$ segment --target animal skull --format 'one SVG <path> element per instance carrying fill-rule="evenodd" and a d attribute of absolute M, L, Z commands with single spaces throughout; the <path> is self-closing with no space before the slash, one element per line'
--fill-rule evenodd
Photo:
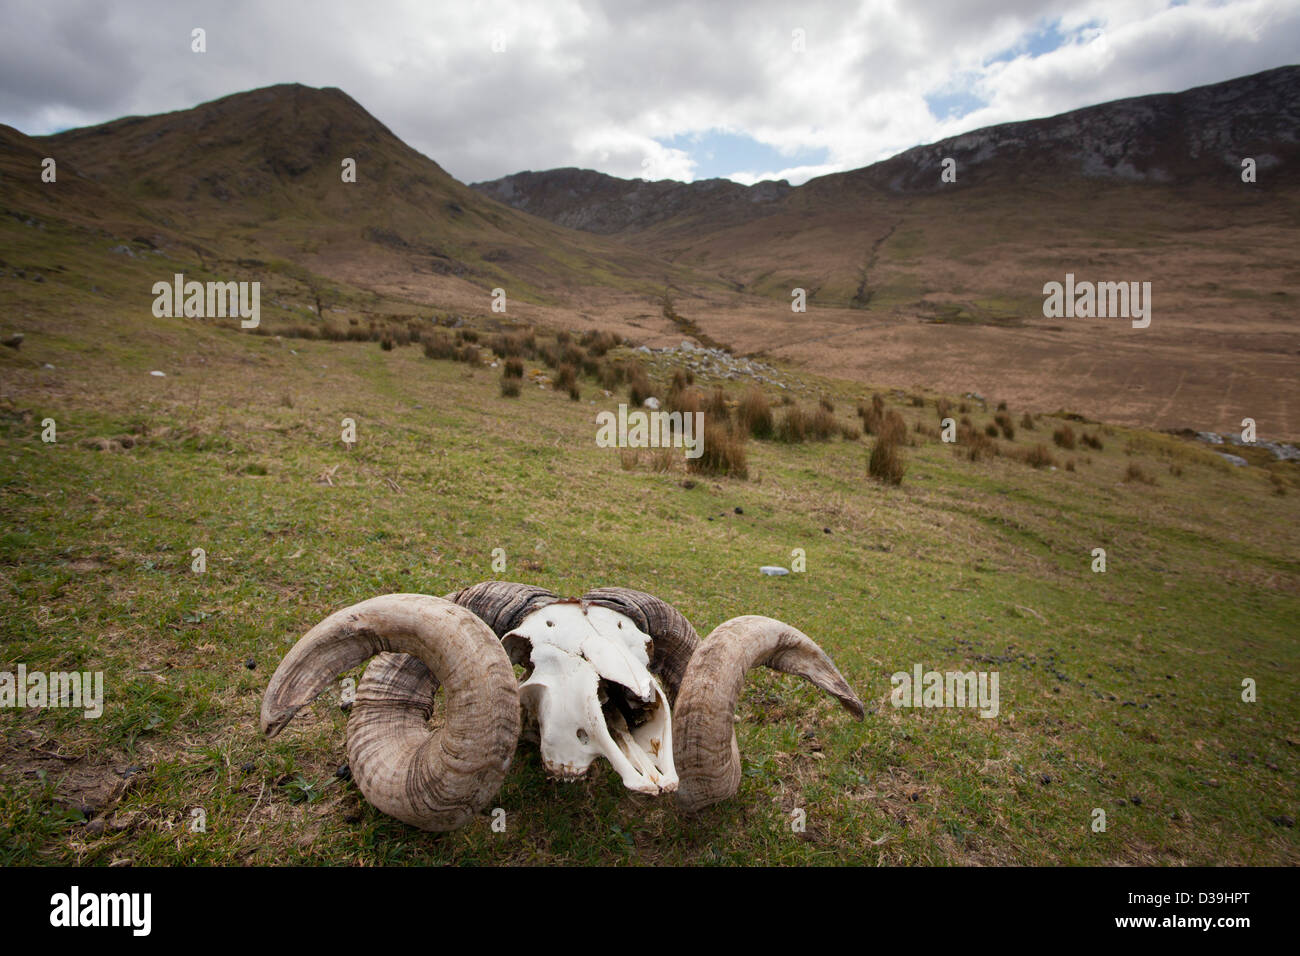
<path fill-rule="evenodd" d="M 519 687 L 520 704 L 540 728 L 541 759 L 548 774 L 565 780 L 583 777 L 597 757 L 605 757 L 631 791 L 652 795 L 675 791 L 678 781 L 672 758 L 671 711 L 663 688 L 648 668 L 653 640 L 624 615 L 604 607 L 562 601 L 531 613 L 502 642 L 514 662 L 531 666 L 531 673 Z"/>
<path fill-rule="evenodd" d="M 348 726 L 348 753 L 354 779 L 368 801 L 380 811 L 427 830 L 450 830 L 464 825 L 492 801 L 507 772 L 521 732 L 521 708 L 536 726 L 545 770 L 561 780 L 584 776 L 598 756 L 607 759 L 629 789 L 651 795 L 674 792 L 677 804 L 689 813 L 730 797 L 740 788 L 741 768 L 733 717 L 748 669 L 760 665 L 804 677 L 833 696 L 859 720 L 864 707 L 827 655 L 801 631 L 771 618 L 749 615 L 726 620 L 703 641 L 679 611 L 654 596 L 625 588 L 597 588 L 574 602 L 535 586 L 491 581 L 465 588 L 444 598 L 415 594 L 387 594 L 338 611 L 311 629 L 282 659 L 264 695 L 261 716 L 262 731 L 272 737 L 340 675 L 373 657 L 358 686 Z M 440 687 L 447 693 L 443 727 L 429 732 L 434 696 Z M 511 660 L 527 669 L 522 683 L 516 679 Z"/>

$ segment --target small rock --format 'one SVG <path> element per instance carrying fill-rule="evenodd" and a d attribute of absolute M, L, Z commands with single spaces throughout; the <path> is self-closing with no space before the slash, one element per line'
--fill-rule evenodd
<path fill-rule="evenodd" d="M 166 377 L 164 372 L 157 370 L 152 370 L 149 374 L 154 377 Z"/>
<path fill-rule="evenodd" d="M 1135 795 L 1130 797 L 1130 800 L 1134 806 L 1142 806 L 1142 797 Z"/>
<path fill-rule="evenodd" d="M 743 508 L 738 506 L 734 508 L 734 513 L 737 515 L 743 515 L 744 513 Z"/>
<path fill-rule="evenodd" d="M 790 573 L 788 569 L 778 566 L 761 566 L 759 570 L 762 574 L 770 576 L 782 576 L 787 575 Z"/>
<path fill-rule="evenodd" d="M 95 836 L 101 835 L 105 828 L 105 821 L 101 818 L 96 818 L 87 822 L 85 826 L 85 831 L 88 835 Z"/>
<path fill-rule="evenodd" d="M 256 667 L 256 659 L 249 657 L 245 662 L 245 667 L 250 670 L 254 670 Z"/>
<path fill-rule="evenodd" d="M 253 773 L 256 769 L 256 764 L 252 761 L 248 761 L 241 765 L 241 771 L 244 773 Z"/>
<path fill-rule="evenodd" d="M 352 773 L 348 764 L 345 764 L 338 767 L 335 772 L 335 776 L 340 779 L 345 780 L 351 779 Z"/>
<path fill-rule="evenodd" d="M 660 402 L 656 397 L 650 396 L 645 399 L 643 403 L 644 407 L 654 410 L 658 410 L 660 407 Z"/>
<path fill-rule="evenodd" d="M 1271 817 L 1270 820 L 1274 825 L 1290 828 L 1294 828 L 1295 822 L 1293 818 L 1287 815 L 1278 815 L 1280 816 Z"/>
<path fill-rule="evenodd" d="M 828 527 L 824 527 L 822 531 L 826 534 L 831 534 L 832 532 L 830 528 Z"/>
<path fill-rule="evenodd" d="M 1046 786 L 1051 783 L 1052 779 L 1049 774 L 1041 774 L 1040 777 L 1040 785 Z"/>

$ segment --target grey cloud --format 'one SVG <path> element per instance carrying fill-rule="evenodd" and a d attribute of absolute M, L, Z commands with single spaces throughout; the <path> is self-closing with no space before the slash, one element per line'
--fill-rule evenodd
<path fill-rule="evenodd" d="M 33 133 L 49 132 L 58 122 L 94 123 L 124 115 L 179 109 L 242 90 L 282 82 L 341 87 L 405 140 L 466 182 L 524 169 L 586 164 L 622 175 L 637 175 L 641 158 L 630 140 L 728 125 L 783 146 L 825 147 L 841 165 L 862 165 L 882 152 L 935 138 L 940 128 L 924 109 L 922 95 L 980 64 L 1044 22 L 1103 14 L 1111 0 L 977 0 L 959 4 L 930 0 L 848 7 L 837 3 L 699 3 L 695 0 L 642 0 L 545 6 L 523 2 L 431 5 L 420 0 L 379 5 L 330 0 L 260 3 L 46 0 L 41 5 L 6 2 L 0 15 L 0 121 Z M 1194 23 L 1145 36 L 1140 49 L 1120 47 L 1110 68 L 1082 75 L 1061 57 L 1037 65 L 1019 88 L 990 69 L 981 90 L 994 99 L 987 115 L 1022 120 L 1108 99 L 1210 83 L 1289 62 L 1300 45 L 1300 13 L 1281 5 L 1255 42 L 1221 36 Z M 807 60 L 791 60 L 790 31 L 798 26 L 808 32 Z M 208 29 L 208 52 L 200 57 L 187 50 L 192 26 Z M 506 54 L 492 54 L 487 37 L 497 27 L 512 35 Z M 611 144 L 605 159 L 580 144 L 594 139 Z M 542 32 L 533 20 L 541 9 L 559 26 Z M 798 95 L 808 75 L 835 79 Z"/>

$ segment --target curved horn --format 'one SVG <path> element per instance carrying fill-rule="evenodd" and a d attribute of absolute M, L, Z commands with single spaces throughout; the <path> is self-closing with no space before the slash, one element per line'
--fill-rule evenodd
<path fill-rule="evenodd" d="M 693 811 L 728 798 L 737 792 L 741 777 L 741 763 L 734 731 L 734 714 L 748 669 L 762 664 L 776 670 L 802 676 L 838 699 L 859 721 L 864 715 L 864 706 L 825 653 L 801 631 L 774 619 L 760 616 L 740 616 L 727 621 L 715 628 L 689 661 L 673 714 L 675 760 L 680 780 L 675 799 L 684 810 Z"/>
<path fill-rule="evenodd" d="M 427 723 L 431 717 L 439 681 L 418 657 L 400 653 L 382 653 L 375 657 L 364 671 L 348 721 L 347 748 L 350 769 L 364 792 L 394 792 L 404 789 L 403 771 L 389 754 L 415 749 L 428 735 Z M 551 591 L 530 585 L 507 582 L 486 581 L 451 593 L 445 599 L 466 608 L 486 623 L 499 638 L 516 627 L 525 615 L 558 599 Z"/>
<path fill-rule="evenodd" d="M 449 594 L 446 599 L 469 609 L 485 622 L 499 638 L 515 629 L 527 614 L 559 600 L 558 595 L 548 590 L 537 586 L 511 582 L 485 581 Z"/>
<path fill-rule="evenodd" d="M 671 705 L 675 703 L 687 666 L 700 643 L 697 632 L 687 619 L 671 605 L 648 593 L 620 587 L 601 587 L 588 592 L 580 599 L 585 603 L 606 607 L 625 615 L 633 621 L 639 629 L 650 636 L 654 643 L 650 669 L 663 684 Z"/>
<path fill-rule="evenodd" d="M 262 731 L 272 737 L 339 675 L 381 652 L 391 652 L 379 669 L 363 678 L 358 697 L 365 700 L 369 718 L 349 733 L 349 754 L 357 784 L 368 801 L 383 813 L 427 830 L 447 830 L 462 826 L 499 791 L 520 734 L 519 702 L 514 672 L 498 638 L 474 612 L 441 598 L 415 594 L 393 594 L 373 598 L 332 614 L 302 637 L 281 661 L 264 695 L 261 714 Z M 446 722 L 438 732 L 429 735 L 426 726 L 437 680 L 447 688 Z M 403 661 L 399 655 L 412 655 L 418 661 Z"/>

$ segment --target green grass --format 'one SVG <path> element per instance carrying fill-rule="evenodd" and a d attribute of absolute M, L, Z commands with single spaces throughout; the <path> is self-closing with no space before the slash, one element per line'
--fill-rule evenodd
<path fill-rule="evenodd" d="M 1298 863 L 1296 830 L 1272 821 L 1296 815 L 1300 608 L 1295 486 L 1279 497 L 1260 469 L 1230 469 L 1183 442 L 1124 429 L 1105 429 L 1105 452 L 1075 452 L 1076 472 L 1036 470 L 1002 457 L 974 464 L 909 429 L 935 411 L 892 401 L 908 421 L 907 476 L 898 490 L 867 479 L 870 439 L 796 445 L 749 443 L 750 481 L 702 480 L 683 488 L 684 471 L 622 470 L 617 452 L 595 447 L 594 411 L 620 402 L 583 382 L 584 401 L 526 383 L 518 400 L 499 397 L 497 371 L 423 359 L 418 348 L 274 339 L 188 320 L 153 320 L 146 300 L 125 308 L 68 283 L 35 284 L 4 277 L 0 289 L 29 336 L 21 351 L 1 350 L 0 459 L 0 669 L 103 670 L 107 705 L 99 721 L 62 709 L 0 712 L 0 863 L 436 863 L 637 864 Z M 503 834 L 485 816 L 459 833 L 426 835 L 376 813 L 336 771 L 343 762 L 346 717 L 328 693 L 273 742 L 258 733 L 260 696 L 291 642 L 333 610 L 383 592 L 440 593 L 493 577 L 537 583 L 571 595 L 605 583 L 644 588 L 677 605 L 703 633 L 737 613 L 774 615 L 811 634 L 832 656 L 869 708 L 862 724 L 794 677 L 753 672 L 739 707 L 743 781 L 737 797 L 696 817 L 626 791 L 604 762 L 576 785 L 547 781 L 534 746 L 522 743 L 496 805 L 508 814 Z M 891 708 L 890 674 L 919 664 L 935 670 L 998 670 L 1002 714 Z M 831 394 L 844 423 L 865 391 L 805 377 L 806 394 Z M 759 564 L 790 564 L 793 548 L 806 550 L 807 572 L 766 579 Z M 82 441 L 129 434 L 139 443 L 124 452 L 91 451 Z M 1160 479 L 1156 487 L 1121 483 L 1130 459 Z M 1046 416 L 1014 445 L 1028 447 L 1060 423 Z M 341 418 L 356 419 L 359 443 L 350 452 L 339 441 Z M 1107 549 L 1108 573 L 1090 572 L 1092 548 Z M 58 421 L 58 444 L 40 442 L 43 418 Z M 1241 702 L 1242 678 L 1258 681 L 1259 702 Z M 207 573 L 189 571 L 194 547 L 207 550 Z M 193 809 L 206 811 L 207 833 L 189 831 Z M 806 810 L 807 831 L 791 832 L 792 809 Z M 490 570 L 495 547 L 506 549 L 507 572 Z M 1096 807 L 1109 817 L 1105 834 L 1089 828 Z"/>

